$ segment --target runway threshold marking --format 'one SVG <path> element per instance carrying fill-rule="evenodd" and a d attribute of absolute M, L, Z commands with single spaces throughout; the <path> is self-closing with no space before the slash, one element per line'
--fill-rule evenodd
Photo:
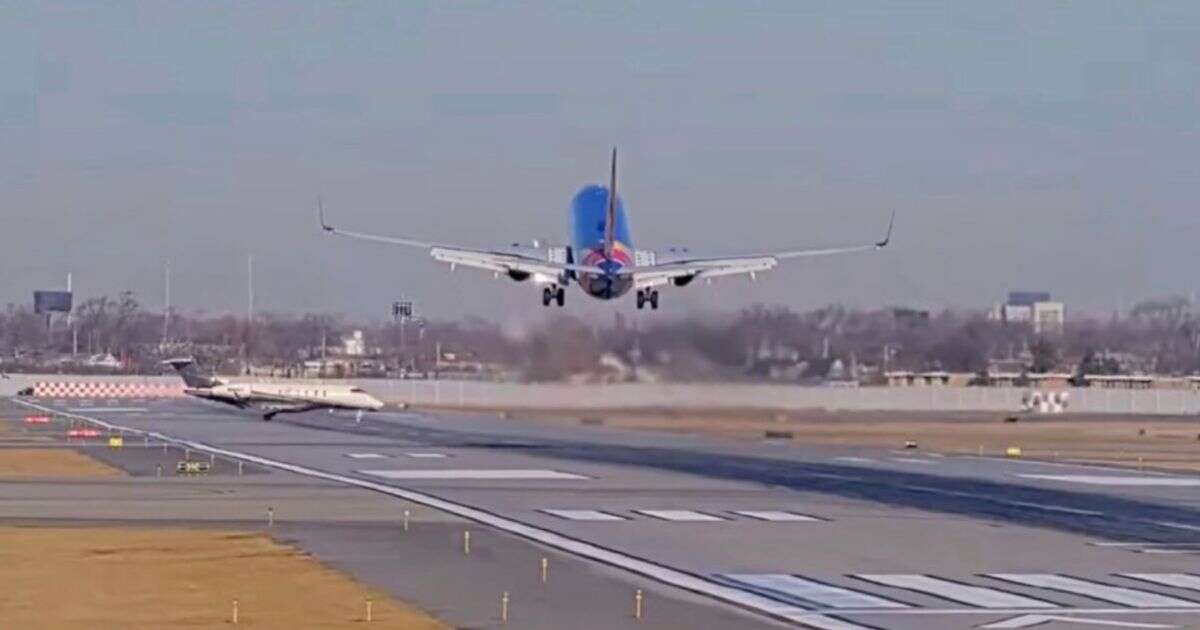
<path fill-rule="evenodd" d="M 727 520 L 717 516 L 699 511 L 677 509 L 663 510 L 644 510 L 640 509 L 632 511 L 639 514 L 666 521 L 681 522 L 719 522 Z"/>
<path fill-rule="evenodd" d="M 1036 474 L 1019 474 L 1015 475 L 1022 478 L 1094 485 L 1151 487 L 1155 486 L 1168 487 L 1195 487 L 1200 486 L 1200 478 L 1176 477 L 1099 475 L 1058 475 Z"/>
<path fill-rule="evenodd" d="M 705 596 L 753 613 L 789 622 L 806 623 L 805 618 L 813 617 L 813 623 L 822 621 L 803 608 L 782 603 L 752 592 L 721 584 L 691 573 L 602 547 L 549 530 L 533 526 L 483 510 L 413 490 L 329 472 L 171 436 L 163 433 L 114 424 L 89 416 L 69 414 L 105 428 L 139 434 L 221 456 L 240 460 L 317 479 L 322 479 L 377 492 L 419 504 L 561 550 L 579 557 L 616 567 L 661 583 Z M 58 410 L 25 401 L 16 401 L 26 406 L 51 412 Z M 847 630 L 857 630 L 868 626 L 842 625 Z"/>
<path fill-rule="evenodd" d="M 598 510 L 586 509 L 541 509 L 540 512 L 566 520 L 579 521 L 611 522 L 624 521 L 629 520 L 624 517 Z"/>
<path fill-rule="evenodd" d="M 1051 609 L 1059 608 L 1058 604 L 992 588 L 973 585 L 921 574 L 855 574 L 855 578 L 876 584 L 918 592 L 979 608 L 994 609 L 1018 608 Z"/>
<path fill-rule="evenodd" d="M 780 522 L 821 522 L 822 519 L 789 511 L 773 510 L 736 510 L 731 513 L 761 521 Z"/>
<path fill-rule="evenodd" d="M 1152 608 L 1200 608 L 1200 603 L 1160 594 L 1154 592 L 1110 585 L 1057 574 L 986 574 L 989 577 L 1016 584 L 1059 591 L 1139 609 Z"/>
<path fill-rule="evenodd" d="M 832 585 L 795 575 L 787 574 L 718 574 L 717 578 L 728 583 L 736 584 L 766 595 L 795 603 L 801 606 L 834 609 L 888 610 L 903 609 L 910 607 L 906 604 L 875 595 L 843 587 Z"/>
<path fill-rule="evenodd" d="M 1200 575 L 1184 573 L 1150 574 L 1145 573 L 1121 573 L 1120 576 L 1136 580 L 1143 581 L 1165 586 L 1196 591 L 1200 591 Z"/>
<path fill-rule="evenodd" d="M 542 469 L 401 469 L 399 470 L 359 470 L 360 473 L 388 479 L 403 480 L 587 480 L 587 476 L 555 470 Z"/>

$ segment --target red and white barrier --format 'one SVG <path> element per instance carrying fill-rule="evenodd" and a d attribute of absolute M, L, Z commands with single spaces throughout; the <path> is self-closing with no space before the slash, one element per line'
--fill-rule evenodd
<path fill-rule="evenodd" d="M 176 385 L 141 383 L 101 382 L 39 382 L 34 385 L 32 396 L 54 398 L 151 398 L 180 397 L 184 395 L 182 384 Z"/>

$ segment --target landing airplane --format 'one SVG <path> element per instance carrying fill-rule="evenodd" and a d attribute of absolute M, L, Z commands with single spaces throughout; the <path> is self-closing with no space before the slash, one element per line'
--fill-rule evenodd
<path fill-rule="evenodd" d="M 685 248 L 658 250 L 638 250 L 633 248 L 626 208 L 617 190 L 617 151 L 613 148 L 609 186 L 587 185 L 576 194 L 570 205 L 572 244 L 554 247 L 528 246 L 514 242 L 509 248 L 479 249 L 438 244 L 405 237 L 393 237 L 342 230 L 326 223 L 322 204 L 318 198 L 320 228 L 326 233 L 360 239 L 428 249 L 433 259 L 450 264 L 452 271 L 459 265 L 491 271 L 497 277 L 503 274 L 518 282 L 530 280 L 543 285 L 542 305 L 565 304 L 565 289 L 573 280 L 589 296 L 604 300 L 615 299 L 636 288 L 636 307 L 658 309 L 659 295 L 657 287 L 665 285 L 686 286 L 698 279 L 710 280 L 718 277 L 747 274 L 754 280 L 756 273 L 772 269 L 783 259 L 831 255 L 881 249 L 889 243 L 895 216 L 891 216 L 885 237 L 875 243 L 823 249 L 794 249 L 735 256 L 694 256 Z"/>
<path fill-rule="evenodd" d="M 360 388 L 352 386 L 310 381 L 259 382 L 237 381 L 199 374 L 192 358 L 177 358 L 164 361 L 177 371 L 187 387 L 184 392 L 193 397 L 225 403 L 243 409 L 254 406 L 265 408 L 263 419 L 270 422 L 277 414 L 298 413 L 321 409 L 338 409 L 359 411 L 377 411 L 383 407 L 383 403 Z"/>

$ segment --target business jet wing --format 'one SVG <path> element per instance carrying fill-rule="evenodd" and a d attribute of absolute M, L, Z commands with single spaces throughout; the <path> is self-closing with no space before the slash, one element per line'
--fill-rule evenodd
<path fill-rule="evenodd" d="M 326 223 L 322 204 L 318 201 L 320 227 L 325 233 L 369 241 L 426 249 L 435 260 L 452 265 L 452 269 L 458 265 L 499 273 L 510 273 L 547 276 L 555 279 L 567 271 L 597 274 L 604 274 L 604 270 L 596 266 L 582 265 L 552 259 L 552 252 L 549 248 L 514 245 L 510 248 L 489 250 L 434 243 L 411 238 L 378 235 L 340 229 Z"/>
<path fill-rule="evenodd" d="M 892 212 L 884 239 L 872 243 L 830 248 L 792 249 L 754 254 L 718 257 L 693 257 L 673 252 L 655 256 L 656 264 L 625 267 L 616 273 L 623 275 L 632 275 L 637 288 L 646 288 L 680 280 L 690 281 L 699 278 L 710 278 L 755 273 L 772 269 L 782 260 L 795 258 L 829 256 L 882 249 L 890 243 L 896 213 Z"/>

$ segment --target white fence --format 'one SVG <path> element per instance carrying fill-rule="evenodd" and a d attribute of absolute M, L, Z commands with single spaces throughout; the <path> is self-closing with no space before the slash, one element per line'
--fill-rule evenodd
<path fill-rule="evenodd" d="M 832 410 L 967 411 L 1019 412 L 1023 397 L 1030 391 L 1026 388 L 974 387 L 869 387 L 853 388 L 711 383 L 663 385 L 635 384 L 602 385 L 520 384 L 467 381 L 436 381 L 361 379 L 348 382 L 358 385 L 389 403 L 454 407 L 574 409 L 650 408 L 695 409 L 767 409 L 790 410 L 821 408 Z M 1071 388 L 1067 412 L 1178 415 L 1200 415 L 1200 390 L 1123 390 L 1119 389 Z M 159 385 L 179 383 L 175 376 L 145 377 L 44 375 L 12 375 L 0 380 L 0 395 L 10 395 L 39 381 L 123 382 Z"/>

